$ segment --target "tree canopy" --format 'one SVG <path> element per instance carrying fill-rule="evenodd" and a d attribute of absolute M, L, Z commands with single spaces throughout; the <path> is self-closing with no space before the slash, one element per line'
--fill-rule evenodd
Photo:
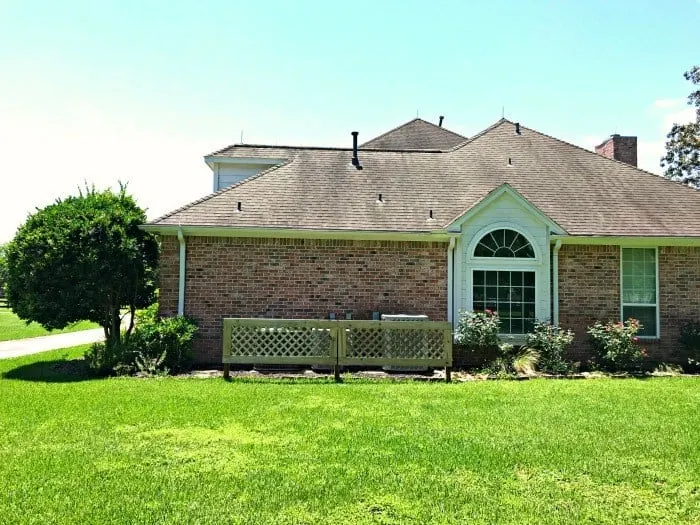
<path fill-rule="evenodd" d="M 666 168 L 664 176 L 672 180 L 679 181 L 696 188 L 700 188 L 700 88 L 689 94 L 688 103 L 696 108 L 696 122 L 684 124 L 674 124 L 667 136 L 666 148 L 667 153 L 661 160 L 661 166 Z M 688 71 L 684 73 L 684 77 L 695 85 L 700 85 L 700 66 L 695 66 Z"/>
<path fill-rule="evenodd" d="M 4 291 L 7 279 L 7 274 L 6 253 L 5 255 L 6 249 L 6 245 L 0 245 L 0 296 L 4 295 Z"/>
<path fill-rule="evenodd" d="M 99 192 L 92 188 L 38 210 L 19 228 L 15 237 L 6 247 L 8 303 L 20 318 L 39 323 L 48 329 L 60 329 L 73 322 L 87 320 L 101 324 L 108 340 L 118 341 L 121 335 L 121 309 L 127 308 L 132 312 L 151 303 L 154 299 L 158 252 L 157 244 L 153 236 L 138 228 L 147 221 L 145 213 L 126 192 L 125 186 L 121 186 L 120 191 L 115 193 L 110 190 Z"/>

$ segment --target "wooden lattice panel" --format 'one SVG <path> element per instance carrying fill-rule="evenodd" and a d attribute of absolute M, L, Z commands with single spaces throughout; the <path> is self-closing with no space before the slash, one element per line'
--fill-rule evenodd
<path fill-rule="evenodd" d="M 234 320 L 227 326 L 225 335 L 230 341 L 230 353 L 223 358 L 229 362 L 272 363 L 325 364 L 336 361 L 336 343 L 333 332 L 334 328 L 315 326 L 319 323 L 298 321 L 262 320 Z"/>
<path fill-rule="evenodd" d="M 375 328 L 352 328 L 346 331 L 346 342 L 345 357 L 352 359 L 389 361 L 398 360 L 417 360 L 442 361 L 446 360 L 444 337 L 444 331 L 440 329 L 410 329 L 388 328 L 383 326 Z"/>

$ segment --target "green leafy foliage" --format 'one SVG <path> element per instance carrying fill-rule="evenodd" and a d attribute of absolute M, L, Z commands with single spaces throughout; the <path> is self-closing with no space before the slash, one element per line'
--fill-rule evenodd
<path fill-rule="evenodd" d="M 538 351 L 540 357 L 538 367 L 541 371 L 554 374 L 565 374 L 573 371 L 573 364 L 563 357 L 567 349 L 573 341 L 574 335 L 572 331 L 547 323 L 537 322 L 532 332 L 527 334 L 527 343 L 529 347 Z"/>
<path fill-rule="evenodd" d="M 667 136 L 666 149 L 666 154 L 661 160 L 661 166 L 666 168 L 664 176 L 670 179 L 675 180 L 696 188 L 700 188 L 700 88 L 691 93 L 688 98 L 688 104 L 696 107 L 697 118 L 695 123 L 679 124 L 675 123 Z M 695 66 L 688 71 L 684 73 L 684 77 L 695 85 L 700 85 L 700 66 Z"/>
<path fill-rule="evenodd" d="M 638 343 L 639 339 L 636 335 L 641 326 L 638 320 L 631 318 L 624 322 L 611 322 L 605 323 L 597 322 L 586 330 L 592 339 L 596 354 L 596 364 L 605 370 L 613 372 L 626 371 L 636 371 L 640 369 L 643 359 L 646 355 L 646 350 L 640 347 Z"/>
<path fill-rule="evenodd" d="M 498 347 L 498 357 L 492 361 L 486 366 L 485 371 L 489 374 L 501 378 L 511 378 L 515 376 L 531 376 L 535 375 L 540 357 L 538 350 L 521 345 L 515 345 L 508 343 L 501 343 Z"/>
<path fill-rule="evenodd" d="M 0 245 L 0 297 L 4 297 L 5 288 L 8 276 L 8 272 L 6 258 L 6 245 Z"/>
<path fill-rule="evenodd" d="M 101 374 L 128 375 L 132 374 L 155 375 L 181 372 L 190 368 L 192 360 L 192 345 L 197 332 L 197 326 L 194 320 L 185 316 L 165 317 L 158 317 L 158 303 L 154 304 L 136 315 L 136 325 L 134 331 L 119 341 L 101 343 L 92 346 L 86 354 L 86 358 L 89 362 L 92 369 Z"/>
<path fill-rule="evenodd" d="M 145 307 L 153 301 L 156 282 L 158 248 L 154 237 L 138 228 L 147 221 L 145 213 L 126 192 L 126 188 L 122 186 L 117 193 L 108 190 L 101 192 L 89 188 L 78 196 L 72 196 L 41 209 L 27 219 L 7 247 L 7 295 L 10 306 L 21 319 L 36 322 L 48 329 L 60 329 L 75 321 L 88 320 L 97 323 L 104 328 L 107 339 L 118 342 L 120 336 L 121 308 L 128 308 L 133 312 L 138 308 Z"/>
<path fill-rule="evenodd" d="M 492 349 L 498 347 L 498 336 L 500 329 L 500 319 L 497 312 L 489 310 L 482 311 L 464 311 L 460 312 L 457 326 L 455 332 L 455 341 L 459 344 L 465 345 L 469 349 L 473 351 L 480 351 Z"/>
<path fill-rule="evenodd" d="M 681 359 L 681 365 L 685 371 L 692 372 L 700 372 L 700 322 L 692 321 L 683 325 L 680 330 L 680 339 L 681 347 L 678 352 Z"/>

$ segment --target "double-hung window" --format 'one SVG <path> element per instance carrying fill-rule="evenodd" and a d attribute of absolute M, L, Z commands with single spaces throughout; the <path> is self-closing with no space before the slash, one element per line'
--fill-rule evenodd
<path fill-rule="evenodd" d="M 621 258 L 622 262 L 621 281 L 622 303 L 622 321 L 632 318 L 639 320 L 642 326 L 637 334 L 643 337 L 658 337 L 659 332 L 658 321 L 658 304 L 657 281 L 658 277 L 657 248 L 622 248 Z"/>

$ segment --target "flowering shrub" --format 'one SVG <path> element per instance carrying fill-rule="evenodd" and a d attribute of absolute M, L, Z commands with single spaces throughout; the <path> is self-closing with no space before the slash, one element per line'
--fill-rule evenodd
<path fill-rule="evenodd" d="M 455 332 L 455 341 L 466 346 L 471 350 L 484 350 L 494 348 L 498 346 L 498 336 L 500 328 L 500 319 L 497 313 L 487 309 L 483 312 L 479 311 L 466 311 L 460 312 L 457 326 Z"/>
<path fill-rule="evenodd" d="M 563 354 L 573 341 L 574 335 L 571 330 L 565 330 L 557 326 L 542 322 L 535 323 L 533 332 L 527 334 L 527 345 L 531 348 L 537 350 L 539 354 L 539 359 L 538 368 L 545 372 L 556 374 L 563 374 L 572 371 L 572 364 L 563 358 Z"/>
<path fill-rule="evenodd" d="M 631 318 L 624 322 L 609 322 L 605 324 L 597 322 L 586 330 L 591 337 L 596 351 L 598 364 L 606 370 L 615 371 L 635 370 L 639 369 L 643 359 L 647 354 L 645 349 L 641 348 L 638 344 L 639 339 L 636 335 L 641 326 L 638 320 Z"/>

